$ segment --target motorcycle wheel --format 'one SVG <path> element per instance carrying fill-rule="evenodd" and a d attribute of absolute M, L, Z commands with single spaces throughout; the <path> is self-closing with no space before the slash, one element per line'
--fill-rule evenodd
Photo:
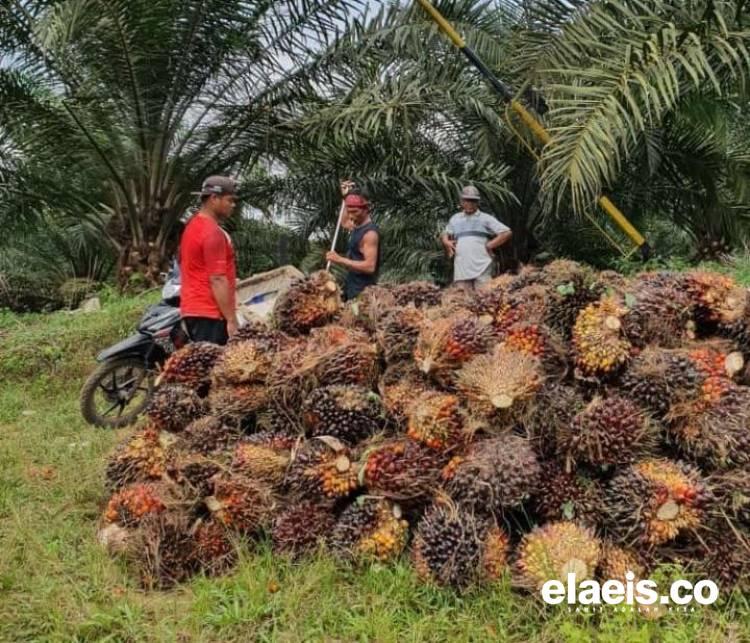
<path fill-rule="evenodd" d="M 154 387 L 154 373 L 145 366 L 143 359 L 134 357 L 113 360 L 102 363 L 89 377 L 82 388 L 80 396 L 80 409 L 85 420 L 92 425 L 104 428 L 120 428 L 132 424 L 145 409 L 151 397 Z"/>

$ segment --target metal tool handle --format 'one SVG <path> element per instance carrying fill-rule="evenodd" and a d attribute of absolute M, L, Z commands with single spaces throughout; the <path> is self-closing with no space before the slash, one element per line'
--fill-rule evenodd
<path fill-rule="evenodd" d="M 345 201 L 342 201 L 337 222 L 336 228 L 331 247 L 331 251 L 334 251 L 336 246 L 343 219 L 346 209 Z M 332 263 L 328 260 L 326 267 L 326 271 L 329 271 Z"/>

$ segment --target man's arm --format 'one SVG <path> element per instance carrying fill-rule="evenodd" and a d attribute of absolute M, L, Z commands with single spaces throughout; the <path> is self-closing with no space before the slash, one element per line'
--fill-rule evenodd
<path fill-rule="evenodd" d="M 512 232 L 509 228 L 492 216 L 484 214 L 486 218 L 485 224 L 490 233 L 496 235 L 486 243 L 486 248 L 489 253 L 508 242 L 512 237 Z"/>
<path fill-rule="evenodd" d="M 508 242 L 512 237 L 512 230 L 507 230 L 502 232 L 497 235 L 486 244 L 487 250 L 491 252 Z"/>
<path fill-rule="evenodd" d="M 377 260 L 379 241 L 379 236 L 374 230 L 370 230 L 363 237 L 359 248 L 365 258 L 360 261 L 349 259 L 341 256 L 334 252 L 329 252 L 326 259 L 351 271 L 366 274 L 374 274 L 377 269 Z"/>
<path fill-rule="evenodd" d="M 214 299 L 222 315 L 226 321 L 228 333 L 232 335 L 237 329 L 236 313 L 234 309 L 234 293 L 227 277 L 226 240 L 221 230 L 217 230 L 203 241 L 203 251 L 205 264 L 209 275 L 209 281 Z"/>

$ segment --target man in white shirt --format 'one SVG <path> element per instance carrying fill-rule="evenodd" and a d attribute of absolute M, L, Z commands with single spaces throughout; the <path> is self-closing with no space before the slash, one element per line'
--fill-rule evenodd
<path fill-rule="evenodd" d="M 474 186 L 466 186 L 461 193 L 462 211 L 452 215 L 441 239 L 449 257 L 454 258 L 454 283 L 466 289 L 472 289 L 482 286 L 492 279 L 493 251 L 510 240 L 512 233 L 510 229 L 491 215 L 479 210 L 480 196 L 479 192 Z"/>

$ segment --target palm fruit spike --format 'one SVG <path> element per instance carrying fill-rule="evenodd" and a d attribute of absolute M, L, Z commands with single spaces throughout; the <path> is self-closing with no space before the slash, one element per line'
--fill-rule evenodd
<path fill-rule="evenodd" d="M 445 455 L 410 439 L 399 438 L 388 442 L 373 445 L 363 456 L 364 464 L 362 475 L 363 481 L 369 492 L 402 502 L 418 502 L 431 496 L 438 484 L 442 468 L 446 461 Z"/>
<path fill-rule="evenodd" d="M 247 341 L 259 340 L 264 341 L 283 342 L 285 338 L 284 334 L 259 319 L 254 319 L 243 324 L 227 342 L 227 346 L 230 346 Z"/>
<path fill-rule="evenodd" d="M 155 428 L 150 426 L 136 433 L 118 447 L 108 461 L 106 469 L 106 480 L 109 490 L 115 490 L 134 482 L 143 482 L 160 479 L 164 475 L 166 463 L 165 447 L 169 440 Z"/>
<path fill-rule="evenodd" d="M 475 443 L 463 461 L 458 465 L 452 478 L 446 485 L 446 489 L 452 498 L 458 503 L 478 511 L 501 511 L 505 509 L 515 509 L 537 492 L 541 474 L 541 468 L 536 455 L 529 442 L 523 438 L 513 435 L 489 439 Z"/>
<path fill-rule="evenodd" d="M 601 543 L 590 529 L 571 522 L 556 522 L 543 525 L 526 534 L 519 546 L 516 565 L 517 581 L 519 585 L 530 590 L 538 590 L 549 580 L 567 581 L 568 574 L 574 573 L 577 584 L 584 580 L 594 579 L 601 552 Z"/>
<path fill-rule="evenodd" d="M 274 554 L 287 554 L 295 558 L 314 551 L 326 538 L 332 531 L 336 523 L 336 519 L 330 507 L 321 504 L 309 502 L 301 502 L 287 508 L 277 515 L 274 521 L 272 531 L 272 543 Z"/>
<path fill-rule="evenodd" d="M 408 532 L 408 523 L 403 519 L 400 507 L 386 500 L 362 496 L 344 510 L 330 534 L 329 543 L 332 549 L 339 555 L 348 559 L 376 560 L 386 562 L 395 559 L 405 548 Z"/>
<path fill-rule="evenodd" d="M 291 457 L 291 451 L 294 445 L 294 438 L 265 433 L 252 435 L 248 440 L 240 442 L 235 447 L 232 464 L 232 468 L 239 473 L 251 479 L 260 481 L 276 487 L 282 483 Z"/>
<path fill-rule="evenodd" d="M 157 380 L 157 385 L 166 384 L 182 384 L 190 388 L 197 390 L 209 383 L 211 370 L 224 351 L 224 347 L 208 342 L 198 342 L 188 344 L 171 355 L 165 363 Z"/>
<path fill-rule="evenodd" d="M 128 557 L 138 570 L 141 583 L 145 589 L 168 589 L 186 580 L 198 571 L 199 565 L 195 542 L 187 516 L 180 511 L 168 511 L 145 519 L 128 545 Z"/>
<path fill-rule="evenodd" d="M 597 526 L 603 498 L 603 491 L 599 483 L 574 472 L 567 472 L 555 461 L 544 463 L 537 492 L 534 499 L 536 512 L 545 521 L 553 522 L 563 520 L 575 522 L 593 528 Z"/>
<path fill-rule="evenodd" d="M 306 334 L 313 328 L 325 325 L 332 320 L 341 307 L 341 299 L 338 287 L 332 275 L 326 271 L 318 271 L 306 278 L 294 281 L 287 291 L 281 294 L 276 300 L 273 311 L 273 317 L 276 325 L 281 331 L 294 335 Z"/>
<path fill-rule="evenodd" d="M 212 388 L 209 393 L 208 402 L 212 414 L 232 424 L 246 417 L 265 409 L 269 403 L 269 394 L 265 384 L 252 384 L 226 385 Z"/>
<path fill-rule="evenodd" d="M 620 471 L 609 482 L 606 488 L 603 516 L 608 530 L 618 543 L 633 546 L 657 546 L 673 540 L 682 533 L 699 528 L 703 522 L 710 497 L 706 485 L 697 470 L 683 463 L 660 459 L 647 459 Z"/>
<path fill-rule="evenodd" d="M 381 376 L 378 387 L 385 409 L 390 418 L 400 425 L 406 424 L 407 407 L 421 394 L 428 390 L 429 386 L 424 377 L 413 361 L 396 363 L 389 366 Z"/>
<path fill-rule="evenodd" d="M 545 317 L 546 322 L 553 328 L 562 334 L 566 339 L 570 338 L 573 326 L 580 311 L 600 298 L 603 289 L 597 281 L 595 272 L 589 268 L 575 262 L 561 259 L 550 262 L 542 270 L 542 279 L 552 298 Z"/>
<path fill-rule="evenodd" d="M 376 337 L 379 347 L 388 363 L 392 363 L 401 360 L 409 359 L 414 351 L 424 318 L 423 312 L 410 306 L 392 310 L 383 315 L 376 323 Z"/>
<path fill-rule="evenodd" d="M 572 336 L 576 365 L 584 377 L 598 377 L 612 374 L 625 365 L 630 357 L 632 346 L 624 336 L 622 328 L 622 319 L 627 311 L 616 296 L 604 296 L 599 302 L 589 305 L 580 312 L 574 326 Z"/>
<path fill-rule="evenodd" d="M 616 395 L 604 398 L 595 397 L 587 407 L 576 415 L 570 425 L 561 429 L 557 436 L 557 446 L 560 454 L 571 463 L 583 463 L 596 467 L 625 464 L 633 462 L 654 446 L 655 440 L 654 426 L 635 403 Z"/>
<path fill-rule="evenodd" d="M 357 472 L 353 462 L 351 453 L 340 441 L 327 436 L 309 440 L 293 451 L 291 463 L 287 471 L 285 482 L 286 486 L 301 499 L 310 499 L 319 500 L 340 498 L 348 495 L 359 486 Z"/>
<path fill-rule="evenodd" d="M 637 583 L 638 579 L 643 579 L 648 570 L 646 565 L 641 556 L 633 550 L 625 549 L 605 540 L 602 544 L 601 554 L 597 574 L 598 578 L 603 582 L 610 580 L 617 580 L 626 585 L 627 580 L 626 575 L 629 571 L 634 574 L 635 578 L 633 582 Z"/>
<path fill-rule="evenodd" d="M 304 401 L 302 411 L 304 423 L 311 436 L 330 435 L 352 446 L 376 432 L 384 426 L 385 412 L 379 396 L 366 388 L 353 386 L 333 385 L 315 389 Z"/>
<path fill-rule="evenodd" d="M 716 504 L 728 517 L 742 525 L 746 528 L 750 528 L 750 468 L 737 468 L 716 472 L 709 477 L 709 483 L 717 500 Z"/>
<path fill-rule="evenodd" d="M 546 458 L 555 458 L 558 452 L 557 441 L 557 435 L 572 423 L 573 419 L 577 413 L 585 408 L 586 403 L 580 391 L 574 387 L 556 382 L 548 382 L 538 393 L 531 412 L 525 419 L 524 425 L 533 441 L 537 451 Z"/>
<path fill-rule="evenodd" d="M 205 504 L 212 513 L 215 519 L 228 528 L 241 534 L 252 535 L 268 523 L 272 515 L 275 505 L 275 498 L 270 488 L 264 484 L 237 474 L 222 474 L 213 480 L 213 495 L 205 498 Z"/>
<path fill-rule="evenodd" d="M 695 315 L 697 324 L 705 329 L 711 329 L 714 325 L 719 323 L 730 324 L 741 318 L 747 302 L 747 292 L 742 288 L 730 277 L 715 273 L 700 271 L 692 271 L 683 275 L 683 284 L 691 298 L 696 308 Z"/>
<path fill-rule="evenodd" d="M 220 523 L 212 519 L 207 520 L 200 520 L 192 529 L 197 559 L 200 570 L 210 575 L 216 575 L 226 572 L 236 564 L 237 558 L 237 552 L 226 528 Z"/>
<path fill-rule="evenodd" d="M 412 559 L 418 576 L 424 581 L 443 586 L 450 586 L 460 590 L 485 579 L 488 571 L 492 578 L 497 577 L 499 557 L 498 544 L 498 533 L 493 530 L 494 525 L 485 518 L 481 518 L 467 510 L 441 500 L 432 504 L 418 524 L 412 546 Z M 488 539 L 489 549 L 485 557 L 485 543 Z"/>
<path fill-rule="evenodd" d="M 689 359 L 687 353 L 667 350 L 655 347 L 646 347 L 633 361 L 620 379 L 622 392 L 650 411 L 658 417 L 663 418 L 674 404 L 686 397 L 691 397 L 698 388 L 703 378 L 694 362 Z"/>
<path fill-rule="evenodd" d="M 407 410 L 407 433 L 410 438 L 423 443 L 431 448 L 440 450 L 452 447 L 461 442 L 463 421 L 460 411 L 458 398 L 454 395 L 432 391 L 426 391 L 417 397 Z"/>
<path fill-rule="evenodd" d="M 321 385 L 352 385 L 372 388 L 377 381 L 379 365 L 377 348 L 372 344 L 345 340 L 331 345 L 325 345 L 321 342 L 311 342 L 307 348 L 296 348 L 278 354 L 274 364 L 274 371 L 268 381 L 269 394 L 273 405 L 291 416 L 298 414 L 305 397 L 314 389 Z"/>
<path fill-rule="evenodd" d="M 665 348 L 676 347 L 692 335 L 692 319 L 693 311 L 690 296 L 676 283 L 664 283 L 663 278 L 642 276 L 635 279 L 625 295 L 625 304 L 630 309 L 623 321 L 625 334 L 634 346 L 642 348 L 652 343 Z"/>
<path fill-rule="evenodd" d="M 240 439 L 240 432 L 235 428 L 225 423 L 218 417 L 209 415 L 194 421 L 186 427 L 180 436 L 180 441 L 186 450 L 192 451 L 204 455 L 208 455 L 229 450 Z"/>
<path fill-rule="evenodd" d="M 491 328 L 473 317 L 460 315 L 431 321 L 426 320 L 419 335 L 414 353 L 418 366 L 425 374 L 429 374 L 440 381 L 450 377 L 451 372 L 476 355 L 486 352 L 490 348 L 493 339 Z"/>
<path fill-rule="evenodd" d="M 168 500 L 165 495 L 165 487 L 152 484 L 136 483 L 120 489 L 111 497 L 104 512 L 103 519 L 105 524 L 115 523 L 123 527 L 136 527 L 146 516 L 158 514 L 166 510 Z"/>
<path fill-rule="evenodd" d="M 503 529 L 496 525 L 492 525 L 487 532 L 482 543 L 482 576 L 489 581 L 495 581 L 500 579 L 508 567 L 510 551 L 510 540 L 508 535 Z"/>
<path fill-rule="evenodd" d="M 504 345 L 498 345 L 492 354 L 476 356 L 464 365 L 459 371 L 456 377 L 456 387 L 466 400 L 470 409 L 479 415 L 486 417 L 514 418 L 524 411 L 542 385 L 543 379 L 541 364 L 539 359 L 528 353 L 509 348 Z"/>
<path fill-rule="evenodd" d="M 206 406 L 203 400 L 191 389 L 181 384 L 167 384 L 157 388 L 147 408 L 146 412 L 152 424 L 159 429 L 172 432 L 180 432 L 192 422 L 206 413 Z"/>
<path fill-rule="evenodd" d="M 677 407 L 667 416 L 669 423 L 669 434 L 686 456 L 704 466 L 712 468 L 729 468 L 750 465 L 750 389 L 743 387 L 733 387 L 730 391 L 726 392 L 721 400 L 707 407 L 696 408 L 692 405 Z"/>
<path fill-rule="evenodd" d="M 417 308 L 423 308 L 436 306 L 440 304 L 442 292 L 439 286 L 429 282 L 421 281 L 408 282 L 410 283 L 396 285 L 392 291 L 397 305 L 403 307 L 411 305 Z"/>
<path fill-rule="evenodd" d="M 279 346 L 279 341 L 275 339 L 255 339 L 237 343 L 226 348 L 221 356 L 216 362 L 211 375 L 214 387 L 226 383 L 236 385 L 256 383 L 264 383 L 271 370 L 273 357 Z"/>

